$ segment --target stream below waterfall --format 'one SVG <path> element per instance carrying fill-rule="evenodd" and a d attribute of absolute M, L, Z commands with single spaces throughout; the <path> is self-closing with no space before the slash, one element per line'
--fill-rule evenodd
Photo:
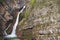
<path fill-rule="evenodd" d="M 12 34 L 7 34 L 5 29 L 4 31 L 5 35 L 4 37 L 6 38 L 10 38 L 17 37 L 16 33 L 16 29 L 19 21 L 19 17 L 20 13 L 22 13 L 25 8 L 25 6 L 23 6 L 23 7 L 18 13 L 15 24 L 14 23 L 13 29 L 11 33 Z"/>

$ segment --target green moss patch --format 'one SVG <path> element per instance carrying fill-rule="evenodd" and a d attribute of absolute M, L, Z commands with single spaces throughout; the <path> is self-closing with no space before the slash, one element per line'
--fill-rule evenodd
<path fill-rule="evenodd" d="M 31 6 L 31 8 L 33 8 L 36 2 L 36 0 L 31 0 L 30 4 Z"/>
<path fill-rule="evenodd" d="M 15 38 L 7 38 L 4 40 L 19 40 L 21 39 Z"/>
<path fill-rule="evenodd" d="M 29 11 L 27 9 L 25 12 L 25 15 L 24 15 L 26 19 L 29 15 Z"/>

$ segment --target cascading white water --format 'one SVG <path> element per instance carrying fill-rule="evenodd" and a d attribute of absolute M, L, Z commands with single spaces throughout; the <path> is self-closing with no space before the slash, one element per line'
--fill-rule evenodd
<path fill-rule="evenodd" d="M 18 24 L 20 12 L 21 14 L 25 8 L 25 6 L 23 6 L 22 10 L 19 12 L 18 13 L 15 24 L 14 24 L 13 28 L 12 33 L 8 35 L 6 32 L 7 31 L 3 31 L 5 32 L 5 38 L 10 38 L 17 37 L 16 33 L 16 29 Z"/>

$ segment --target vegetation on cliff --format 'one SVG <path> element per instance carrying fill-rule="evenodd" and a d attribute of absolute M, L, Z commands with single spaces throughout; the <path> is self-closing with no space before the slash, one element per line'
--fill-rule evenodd
<path fill-rule="evenodd" d="M 18 36 L 19 39 L 22 40 L 60 40 L 60 0 L 26 0 L 25 3 L 26 8 L 22 13 L 20 16 L 20 21 L 16 30 L 16 32 Z M 10 39 L 13 40 L 14 40 L 14 39 Z M 2 2 L 2 1 L 1 0 L 1 2 Z M 16 39 L 17 40 L 17 37 Z"/>

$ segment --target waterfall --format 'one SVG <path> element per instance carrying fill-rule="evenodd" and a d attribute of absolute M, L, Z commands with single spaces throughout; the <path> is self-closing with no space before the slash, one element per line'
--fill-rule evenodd
<path fill-rule="evenodd" d="M 8 35 L 6 32 L 7 31 L 3 31 L 5 32 L 5 38 L 10 38 L 17 37 L 16 33 L 16 29 L 19 21 L 19 17 L 20 13 L 22 13 L 25 8 L 25 6 L 23 6 L 22 10 L 19 12 L 18 13 L 15 24 L 14 23 L 13 29 L 11 33 L 11 34 Z M 9 28 L 9 27 L 8 26 L 8 28 Z"/>

